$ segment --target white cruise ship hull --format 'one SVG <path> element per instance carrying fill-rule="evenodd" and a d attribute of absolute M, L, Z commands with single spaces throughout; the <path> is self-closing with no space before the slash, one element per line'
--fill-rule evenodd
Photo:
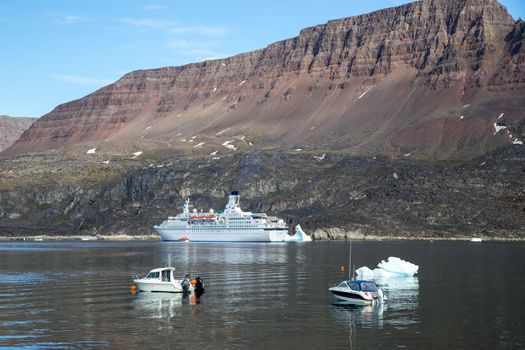
<path fill-rule="evenodd" d="M 188 228 L 165 228 L 158 226 L 153 227 L 161 237 L 163 241 L 181 241 L 187 237 L 192 242 L 284 242 L 287 236 L 287 229 L 240 229 L 222 228 L 218 229 Z"/>

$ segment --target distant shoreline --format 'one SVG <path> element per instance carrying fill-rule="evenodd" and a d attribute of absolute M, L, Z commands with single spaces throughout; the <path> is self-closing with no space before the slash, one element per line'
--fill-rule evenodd
<path fill-rule="evenodd" d="M 161 241 L 160 236 L 154 235 L 131 235 L 120 234 L 116 235 L 99 235 L 95 236 L 79 235 L 64 236 L 60 235 L 53 236 L 47 235 L 25 236 L 0 236 L 0 242 L 12 242 L 65 241 L 114 241 Z M 525 242 L 525 238 L 489 237 L 468 237 L 462 236 L 445 238 L 441 237 L 412 237 L 390 236 L 380 236 L 369 235 L 362 237 L 350 237 L 354 241 L 458 241 L 469 242 L 473 238 L 481 238 L 482 242 Z M 314 239 L 314 241 L 346 241 L 345 237 L 340 239 Z"/>

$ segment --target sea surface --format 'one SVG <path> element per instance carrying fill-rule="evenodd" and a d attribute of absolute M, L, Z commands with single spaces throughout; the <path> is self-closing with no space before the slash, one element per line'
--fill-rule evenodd
<path fill-rule="evenodd" d="M 418 277 L 394 278 L 379 281 L 389 299 L 384 305 L 357 307 L 337 305 L 328 290 L 329 285 L 338 283 L 347 277 L 349 244 L 345 242 L 282 243 L 173 243 L 132 241 L 127 242 L 0 242 L 0 348 L 45 349 L 89 349 L 93 348 L 150 349 L 496 349 L 525 349 L 525 243 L 417 242 L 352 242 L 352 264 L 374 268 L 382 260 L 394 255 L 420 266 Z M 166 265 L 169 254 L 179 276 L 189 272 L 204 277 L 206 293 L 199 298 L 175 294 L 131 293 L 133 275 L 143 275 L 153 268 Z"/>

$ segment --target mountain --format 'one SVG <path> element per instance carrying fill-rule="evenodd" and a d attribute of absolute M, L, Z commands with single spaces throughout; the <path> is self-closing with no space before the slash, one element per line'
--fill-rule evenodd
<path fill-rule="evenodd" d="M 497 239 L 525 240 L 525 44 L 525 22 L 513 20 L 504 7 L 493 0 L 425 0 L 303 29 L 297 37 L 275 43 L 263 49 L 220 60 L 134 72 L 85 97 L 59 106 L 38 120 L 13 145 L 0 154 L 0 238 L 39 235 L 101 235 L 154 233 L 151 227 L 176 212 L 187 197 L 199 207 L 221 209 L 230 190 L 240 190 L 243 209 L 279 216 L 292 225 L 298 223 L 316 238 L 380 237 L 449 238 L 480 236 Z"/>
<path fill-rule="evenodd" d="M 11 117 L 3 115 L 0 115 L 0 151 L 1 151 L 7 148 L 15 142 L 25 130 L 29 128 L 36 120 L 35 118 L 31 118 Z"/>
<path fill-rule="evenodd" d="M 309 150 L 328 150 L 362 155 L 385 154 L 391 156 L 410 154 L 415 157 L 437 159 L 459 158 L 468 159 L 522 140 L 525 136 L 525 90 L 524 22 L 514 21 L 505 8 L 495 0 L 424 0 L 359 16 L 336 20 L 302 30 L 298 37 L 274 43 L 263 49 L 228 58 L 180 66 L 130 72 L 114 83 L 83 98 L 60 105 L 37 121 L 2 155 L 7 156 L 51 149 L 83 154 L 88 146 L 110 153 L 146 150 L 159 155 L 175 151 L 181 154 L 204 155 L 217 151 L 216 155 L 237 149 L 241 151 L 302 149 Z"/>

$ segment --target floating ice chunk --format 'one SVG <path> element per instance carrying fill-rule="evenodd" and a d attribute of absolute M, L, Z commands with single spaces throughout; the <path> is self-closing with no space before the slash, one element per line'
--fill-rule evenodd
<path fill-rule="evenodd" d="M 246 83 L 246 80 L 244 80 L 238 85 L 241 86 L 245 83 Z"/>
<path fill-rule="evenodd" d="M 321 161 L 325 159 L 326 153 L 325 153 L 321 156 L 313 156 L 317 161 Z"/>
<path fill-rule="evenodd" d="M 226 64 L 225 63 L 221 63 L 222 66 L 226 66 Z"/>
<path fill-rule="evenodd" d="M 87 154 L 95 154 L 96 152 L 96 148 L 91 148 L 93 149 L 89 149 L 86 153 Z"/>
<path fill-rule="evenodd" d="M 139 152 L 134 152 L 133 155 L 135 156 L 131 157 L 134 159 L 143 154 L 143 152 L 141 151 L 137 151 Z"/>
<path fill-rule="evenodd" d="M 217 87 L 214 87 L 213 92 L 216 92 L 217 91 Z"/>
<path fill-rule="evenodd" d="M 147 127 L 146 126 L 145 130 L 149 130 L 152 126 L 151 125 Z"/>
<path fill-rule="evenodd" d="M 219 160 L 221 158 L 219 157 L 214 157 L 211 159 L 215 160 Z"/>
<path fill-rule="evenodd" d="M 470 239 L 470 243 L 471 242 L 479 243 L 482 242 L 482 239 L 478 237 L 474 237 Z"/>
<path fill-rule="evenodd" d="M 406 153 L 408 154 L 404 154 L 404 157 L 408 157 L 412 154 L 410 153 Z"/>
<path fill-rule="evenodd" d="M 460 119 L 463 120 L 464 118 L 463 114 L 461 117 L 460 115 Z"/>
<path fill-rule="evenodd" d="M 217 133 L 216 132 L 216 136 L 218 136 L 222 134 L 231 129 L 231 127 L 230 127 L 228 128 L 227 128 Z"/>
<path fill-rule="evenodd" d="M 184 139 L 181 139 L 182 142 L 186 142 L 188 140 Z"/>
<path fill-rule="evenodd" d="M 467 108 L 471 105 L 469 104 L 465 104 L 467 105 L 463 105 L 463 108 Z"/>
<path fill-rule="evenodd" d="M 316 127 L 316 126 L 314 126 L 310 128 L 312 129 L 310 130 L 314 130 Z"/>
<path fill-rule="evenodd" d="M 400 274 L 412 276 L 417 273 L 419 266 L 401 259 L 397 257 L 389 257 L 387 261 L 382 261 L 378 265 L 378 267 L 390 272 Z"/>
<path fill-rule="evenodd" d="M 214 156 L 218 153 L 218 149 L 217 151 L 215 151 L 211 153 L 210 152 L 210 156 Z"/>
<path fill-rule="evenodd" d="M 399 178 L 399 177 L 397 173 L 395 172 L 394 171 L 393 176 L 397 181 Z"/>
<path fill-rule="evenodd" d="M 181 113 L 176 116 L 179 117 L 180 117 L 184 114 L 182 113 Z"/>
<path fill-rule="evenodd" d="M 486 164 L 486 162 L 484 162 L 479 165 L 482 166 Z"/>
<path fill-rule="evenodd" d="M 383 260 L 378 264 L 378 268 L 372 270 L 367 267 L 362 267 L 356 270 L 357 276 L 362 277 L 374 277 L 397 276 L 411 276 L 415 275 L 418 271 L 419 266 L 406 261 L 401 259 L 397 257 L 389 257 L 387 261 Z"/>
<path fill-rule="evenodd" d="M 294 151 L 298 152 L 302 151 L 302 148 L 296 148 L 298 149 L 294 149 Z"/>
<path fill-rule="evenodd" d="M 224 96 L 221 100 L 222 101 L 224 101 L 227 97 L 228 96 Z"/>
<path fill-rule="evenodd" d="M 235 141 L 233 140 L 229 141 L 225 141 L 222 145 L 226 147 L 227 146 L 231 143 Z"/>
<path fill-rule="evenodd" d="M 507 126 L 503 125 L 501 125 L 496 122 L 495 124 L 494 122 L 494 125 L 495 131 L 493 135 L 497 134 L 498 132 L 507 128 Z"/>
<path fill-rule="evenodd" d="M 522 144 L 524 143 L 516 138 L 513 142 L 513 144 L 520 145 L 524 145 Z"/>
<path fill-rule="evenodd" d="M 303 231 L 300 225 L 295 226 L 295 235 L 291 236 L 287 235 L 285 238 L 286 243 L 287 242 L 311 242 L 312 238 Z"/>
<path fill-rule="evenodd" d="M 253 143 L 250 141 L 248 142 L 250 146 L 253 146 Z"/>
<path fill-rule="evenodd" d="M 361 94 L 358 98 L 358 101 L 360 99 L 370 91 L 368 90 L 365 91 L 365 92 Z"/>
<path fill-rule="evenodd" d="M 246 139 L 244 138 L 247 136 L 241 135 L 235 137 L 237 138 L 237 139 L 242 141 Z"/>
<path fill-rule="evenodd" d="M 234 145 L 231 145 L 229 144 L 225 146 L 225 147 L 234 151 L 238 150 L 236 149 L 238 148 Z"/>
<path fill-rule="evenodd" d="M 504 113 L 501 113 L 498 118 L 498 120 L 502 118 L 504 115 Z"/>
<path fill-rule="evenodd" d="M 107 160 L 102 163 L 106 164 L 109 164 L 110 162 L 111 161 Z"/>
<path fill-rule="evenodd" d="M 206 142 L 202 142 L 194 146 L 192 147 L 194 148 L 199 148 L 203 146 L 205 143 L 206 145 Z"/>

